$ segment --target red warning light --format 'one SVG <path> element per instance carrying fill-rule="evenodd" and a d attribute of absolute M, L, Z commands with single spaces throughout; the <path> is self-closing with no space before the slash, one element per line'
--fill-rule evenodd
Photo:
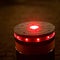
<path fill-rule="evenodd" d="M 39 33 L 41 29 L 42 29 L 40 24 L 37 22 L 29 22 L 31 23 L 27 24 L 26 28 L 28 32 L 28 33 L 34 35 Z M 35 34 L 33 34 L 33 33 L 34 33 Z"/>
<path fill-rule="evenodd" d="M 47 36 L 48 39 L 51 37 Z"/>
<path fill-rule="evenodd" d="M 34 30 L 39 28 L 39 26 L 34 25 L 29 27 L 31 28 L 29 29 L 33 29 Z"/>
<path fill-rule="evenodd" d="M 40 38 L 37 38 L 37 42 L 40 42 Z"/>
<path fill-rule="evenodd" d="M 25 38 L 25 41 L 28 42 L 28 38 Z"/>
<path fill-rule="evenodd" d="M 20 37 L 18 36 L 17 35 L 17 39 L 20 40 Z"/>
<path fill-rule="evenodd" d="M 49 40 L 55 36 L 55 32 L 53 32 L 53 33 L 47 36 L 35 38 L 34 39 L 34 42 L 43 42 L 41 41 Z M 20 36 L 15 33 L 14 32 L 14 36 L 17 40 L 26 42 L 33 42 L 32 39 L 33 41 L 33 38 L 26 38 L 28 37 L 25 38 Z"/>
<path fill-rule="evenodd" d="M 50 38 L 50 36 L 46 36 L 46 40 L 49 40 Z"/>

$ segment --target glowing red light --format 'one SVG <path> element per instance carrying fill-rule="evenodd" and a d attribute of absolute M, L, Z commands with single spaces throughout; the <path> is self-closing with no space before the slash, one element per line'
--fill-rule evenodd
<path fill-rule="evenodd" d="M 19 39 L 19 36 L 17 36 L 17 39 Z"/>
<path fill-rule="evenodd" d="M 48 39 L 51 37 L 47 36 Z"/>
<path fill-rule="evenodd" d="M 55 32 L 53 32 L 53 33 L 47 36 L 43 37 L 34 38 L 34 42 L 43 42 L 41 41 L 49 40 L 55 36 Z M 24 38 L 20 36 L 15 33 L 14 32 L 14 36 L 17 40 L 22 41 L 29 42 L 33 42 L 32 40 L 33 38 L 32 39 L 28 38 Z"/>
<path fill-rule="evenodd" d="M 28 42 L 28 38 L 26 38 L 25 41 Z"/>
<path fill-rule="evenodd" d="M 46 40 L 49 40 L 51 38 L 48 36 L 47 35 Z"/>
<path fill-rule="evenodd" d="M 40 42 L 40 38 L 37 38 L 37 42 Z"/>
<path fill-rule="evenodd" d="M 14 37 L 16 37 L 16 34 L 14 32 Z"/>
<path fill-rule="evenodd" d="M 27 24 L 27 32 L 28 30 L 29 34 L 34 35 L 40 33 L 38 32 L 42 29 L 39 23 L 37 22 L 29 22 L 31 23 Z M 33 34 L 33 33 L 34 33 L 35 34 Z"/>
<path fill-rule="evenodd" d="M 21 40 L 19 36 L 16 37 L 18 38 L 16 39 Z"/>
<path fill-rule="evenodd" d="M 31 28 L 29 29 L 33 29 L 34 30 L 39 28 L 39 26 L 34 25 L 29 27 Z"/>
<path fill-rule="evenodd" d="M 55 35 L 55 32 L 53 32 L 52 37 Z"/>

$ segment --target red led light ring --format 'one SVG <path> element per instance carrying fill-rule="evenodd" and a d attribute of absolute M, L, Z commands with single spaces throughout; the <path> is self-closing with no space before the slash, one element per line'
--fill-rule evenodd
<path fill-rule="evenodd" d="M 53 32 L 53 33 L 47 36 L 35 38 L 27 38 L 26 36 L 26 38 L 18 35 L 15 33 L 14 32 L 14 36 L 17 40 L 25 42 L 40 42 L 49 40 L 55 36 L 55 32 Z"/>
<path fill-rule="evenodd" d="M 37 37 L 36 42 L 40 42 L 41 40 L 42 39 L 38 38 Z"/>

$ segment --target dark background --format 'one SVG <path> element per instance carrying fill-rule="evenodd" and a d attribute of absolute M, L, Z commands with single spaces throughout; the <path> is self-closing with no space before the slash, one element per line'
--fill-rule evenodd
<path fill-rule="evenodd" d="M 60 1 L 58 0 L 0 0 L 0 60 L 16 60 L 15 44 L 15 41 L 13 37 L 13 29 L 15 25 L 20 23 L 23 22 L 29 21 L 32 20 L 30 21 L 34 20 L 47 21 L 53 23 L 56 27 L 56 36 L 55 41 L 56 39 L 55 44 L 55 60 L 60 60 Z"/>

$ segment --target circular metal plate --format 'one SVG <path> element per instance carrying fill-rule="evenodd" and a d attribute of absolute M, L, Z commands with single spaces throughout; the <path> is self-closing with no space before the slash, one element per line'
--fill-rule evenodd
<path fill-rule="evenodd" d="M 33 21 L 29 22 L 24 22 L 15 26 L 14 28 L 14 32 L 20 35 L 33 36 L 35 36 L 38 35 L 36 36 L 41 35 L 52 33 L 55 29 L 55 26 L 52 24 L 47 22 L 37 21 Z M 29 26 L 30 27 L 31 26 L 34 25 L 39 26 L 39 28 L 36 32 L 36 30 L 30 30 Z"/>

